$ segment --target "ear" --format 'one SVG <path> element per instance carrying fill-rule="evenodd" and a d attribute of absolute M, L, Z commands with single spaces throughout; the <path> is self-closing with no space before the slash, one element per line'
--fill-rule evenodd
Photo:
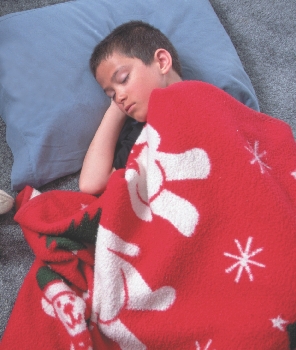
<path fill-rule="evenodd" d="M 167 50 L 160 48 L 155 51 L 154 58 L 155 62 L 158 64 L 162 74 L 164 74 L 168 73 L 172 66 L 172 59 L 171 55 Z"/>

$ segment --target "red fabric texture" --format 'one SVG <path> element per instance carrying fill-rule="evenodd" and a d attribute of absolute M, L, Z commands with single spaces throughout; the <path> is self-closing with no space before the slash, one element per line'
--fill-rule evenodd
<path fill-rule="evenodd" d="M 285 123 L 246 107 L 221 90 L 202 82 L 183 82 L 153 92 L 150 100 L 147 123 L 131 152 L 126 169 L 116 171 L 111 177 L 106 190 L 99 199 L 79 193 L 60 191 L 48 192 L 29 200 L 33 189 L 27 188 L 19 195 L 16 219 L 20 224 L 26 238 L 36 255 L 36 260 L 29 273 L 20 292 L 1 344 L 2 349 L 187 349 L 202 350 L 259 349 L 274 350 L 295 349 L 296 297 L 296 211 L 296 145 L 290 128 Z M 81 328 L 73 332 L 67 328 L 68 317 L 78 322 L 81 313 L 75 313 L 75 305 L 81 306 L 81 299 L 85 304 Z M 94 259 L 94 244 L 82 232 L 94 230 L 96 221 L 98 228 Z M 54 235 L 71 239 L 70 245 L 53 239 Z M 58 318 L 60 309 L 67 319 L 64 323 Z M 64 249 L 73 244 L 73 250 Z M 70 300 L 80 297 L 76 303 Z"/>
<path fill-rule="evenodd" d="M 35 260 L 22 286 L 0 345 L 0 349 L 90 349 L 99 347 L 102 342 L 102 337 L 97 328 L 92 325 L 91 316 L 93 285 L 94 248 L 99 221 L 100 207 L 99 200 L 95 197 L 81 193 L 66 191 L 52 191 L 40 194 L 28 186 L 18 195 L 16 201 L 17 211 L 15 219 L 21 226 L 26 239 L 36 256 Z M 87 219 L 84 219 L 87 212 Z M 92 225 L 88 224 L 92 221 Z"/>

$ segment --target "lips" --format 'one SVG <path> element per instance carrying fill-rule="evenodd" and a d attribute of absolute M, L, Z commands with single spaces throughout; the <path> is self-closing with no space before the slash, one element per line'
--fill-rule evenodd
<path fill-rule="evenodd" d="M 128 114 L 131 109 L 132 106 L 134 106 L 134 103 L 131 104 L 125 107 L 125 112 Z"/>

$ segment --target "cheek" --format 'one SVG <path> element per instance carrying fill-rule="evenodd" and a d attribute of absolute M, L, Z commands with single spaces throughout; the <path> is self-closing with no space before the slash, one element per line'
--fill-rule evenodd
<path fill-rule="evenodd" d="M 125 109 L 124 109 L 122 104 L 120 104 L 116 103 L 117 106 L 125 115 L 126 113 Z"/>
<path fill-rule="evenodd" d="M 150 97 L 150 96 L 152 92 L 155 88 L 159 87 L 156 81 L 150 78 L 147 79 L 143 79 L 141 82 L 140 89 L 138 86 L 138 93 L 141 94 L 143 102 L 145 102 L 148 104 Z"/>

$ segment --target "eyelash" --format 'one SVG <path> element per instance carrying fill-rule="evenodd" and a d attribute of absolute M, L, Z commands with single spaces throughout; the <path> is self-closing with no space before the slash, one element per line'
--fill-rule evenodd
<path fill-rule="evenodd" d="M 129 75 L 128 73 L 121 83 L 122 84 L 126 83 L 128 81 Z"/>
<path fill-rule="evenodd" d="M 125 78 L 121 81 L 121 84 L 125 84 L 128 80 L 129 78 L 129 74 L 127 74 Z M 114 95 L 110 98 L 114 100 L 115 100 L 116 94 L 115 92 Z"/>

